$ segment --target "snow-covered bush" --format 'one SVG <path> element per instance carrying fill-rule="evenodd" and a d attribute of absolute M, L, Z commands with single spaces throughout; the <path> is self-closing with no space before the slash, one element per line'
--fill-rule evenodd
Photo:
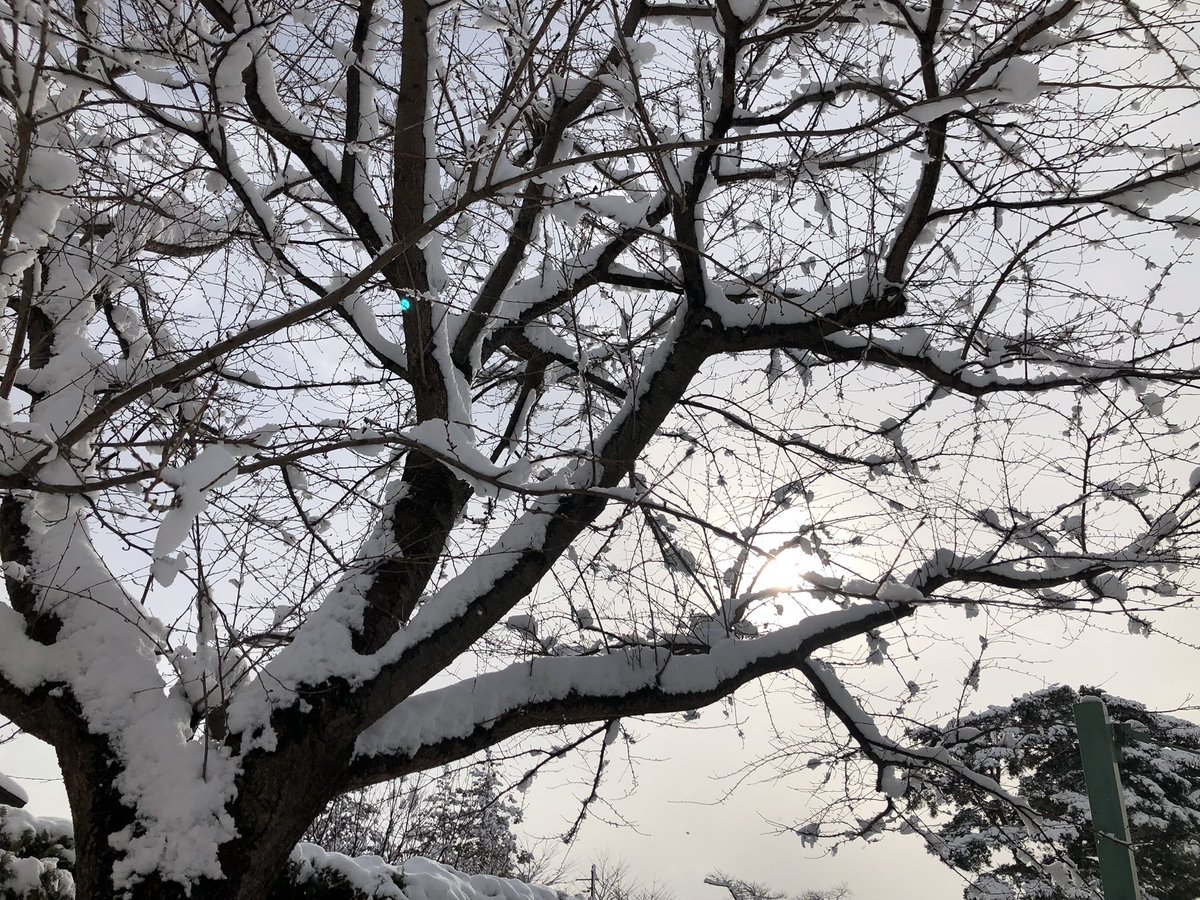
<path fill-rule="evenodd" d="M 281 878 L 266 900 L 378 900 L 408 900 L 403 890 L 404 876 L 400 869 L 389 865 L 377 856 L 350 857 L 339 853 L 326 851 L 314 844 L 300 843 L 292 853 Z"/>
<path fill-rule="evenodd" d="M 74 896 L 74 883 L 71 871 L 75 857 L 70 823 L 63 819 L 36 817 L 25 810 L 0 805 L 0 900 L 71 900 Z"/>
<path fill-rule="evenodd" d="M 416 856 L 400 866 L 391 865 L 376 855 L 352 857 L 307 843 L 299 843 L 292 852 L 282 876 L 263 900 L 565 900 L 565 896 L 552 889 L 489 875 L 474 875 Z M 23 810 L 0 806 L 0 900 L 73 900 L 75 893 L 71 870 L 75 859 L 70 823 L 62 819 L 37 817 Z"/>

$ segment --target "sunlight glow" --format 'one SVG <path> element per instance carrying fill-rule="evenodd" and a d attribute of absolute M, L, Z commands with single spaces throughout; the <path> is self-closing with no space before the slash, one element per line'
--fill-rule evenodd
<path fill-rule="evenodd" d="M 822 570 L 822 565 L 819 559 L 798 549 L 790 549 L 782 552 L 766 562 L 759 571 L 754 583 L 754 590 L 777 589 L 787 591 L 805 587 L 806 583 L 801 576 L 805 572 Z"/>
<path fill-rule="evenodd" d="M 765 563 L 759 571 L 754 583 L 753 591 L 778 591 L 777 597 L 767 603 L 773 604 L 771 617 L 786 622 L 795 621 L 797 612 L 804 616 L 836 609 L 838 604 L 828 599 L 817 599 L 809 591 L 812 585 L 803 575 L 810 573 L 831 574 L 829 568 L 818 558 L 797 548 L 792 548 L 783 551 Z"/>

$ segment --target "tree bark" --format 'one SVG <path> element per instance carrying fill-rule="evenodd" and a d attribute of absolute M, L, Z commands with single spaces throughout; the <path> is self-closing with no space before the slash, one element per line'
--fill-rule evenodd
<path fill-rule="evenodd" d="M 186 887 L 178 882 L 165 881 L 155 873 L 131 886 L 114 884 L 114 865 L 122 855 L 110 845 L 110 836 L 134 823 L 134 812 L 123 803 L 113 784 L 120 771 L 77 746 L 59 754 L 67 786 L 75 828 L 76 858 L 74 869 L 77 900 L 112 900 L 117 897 L 139 900 L 264 900 L 285 874 L 288 857 L 311 820 L 319 813 L 324 801 L 314 802 L 316 794 L 310 787 L 289 781 L 275 795 L 252 798 L 263 813 L 256 821 L 238 820 L 239 837 L 221 847 L 220 858 L 225 878 L 218 880 L 204 878 Z M 285 793 L 292 794 L 291 802 L 281 802 Z M 301 808 L 311 809 L 311 814 L 301 812 Z"/>

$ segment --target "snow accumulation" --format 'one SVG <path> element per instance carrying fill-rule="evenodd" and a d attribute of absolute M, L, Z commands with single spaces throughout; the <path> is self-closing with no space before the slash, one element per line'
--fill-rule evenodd
<path fill-rule="evenodd" d="M 24 835 L 31 833 L 44 834 L 49 840 L 60 840 L 72 835 L 72 825 L 69 820 L 55 817 L 44 817 L 36 816 L 25 810 L 7 806 L 0 806 L 0 832 L 6 842 L 11 844 L 20 841 Z"/>
<path fill-rule="evenodd" d="M 1012 57 L 995 64 L 986 71 L 980 80 L 980 85 L 992 87 L 1003 101 L 1018 103 L 1026 103 L 1031 101 L 1040 93 L 1039 68 L 1036 62 L 1020 57 Z"/>
<path fill-rule="evenodd" d="M 413 857 L 398 865 L 390 865 L 380 857 L 368 855 L 352 858 L 339 853 L 328 852 L 313 844 L 299 843 L 291 855 L 291 862 L 299 866 L 298 881 L 310 880 L 320 869 L 332 869 L 369 897 L 402 900 L 558 900 L 559 894 L 550 888 L 490 875 L 471 875 L 421 857 Z"/>
<path fill-rule="evenodd" d="M 193 460 L 181 467 L 169 467 L 163 471 L 163 480 L 177 489 L 178 505 L 165 514 L 156 536 L 153 556 L 156 560 L 164 558 L 177 549 L 184 539 L 196 518 L 204 510 L 208 492 L 233 482 L 237 469 L 237 461 L 227 448 L 220 445 L 209 445 Z M 156 572 L 156 578 L 166 586 L 171 583 Z"/>
<path fill-rule="evenodd" d="M 737 18 L 743 22 L 748 22 L 754 19 L 764 9 L 766 4 L 758 0 L 730 0 L 729 5 L 730 10 Z"/>
<path fill-rule="evenodd" d="M 908 787 L 908 779 L 902 767 L 894 766 L 886 766 L 883 771 L 880 780 L 881 786 L 885 795 L 892 798 L 899 798 L 904 796 Z"/>
<path fill-rule="evenodd" d="M 78 178 L 78 168 L 71 158 L 49 147 L 34 146 L 30 150 L 24 173 L 24 182 L 18 195 L 23 198 L 17 208 L 17 213 L 10 227 L 11 234 L 3 265 L 0 269 L 0 288 L 6 296 L 11 296 L 26 269 L 36 261 L 38 251 L 44 247 L 69 203 L 68 189 Z M 11 151 L 5 139 L 5 130 L 0 130 L 0 157 Z M 13 173 L 9 170 L 5 174 L 10 178 Z"/>
<path fill-rule="evenodd" d="M 343 303 L 343 307 L 350 316 L 359 332 L 373 349 L 389 360 L 403 367 L 407 365 L 406 352 L 403 345 L 385 336 L 380 330 L 376 316 L 368 301 L 359 294 L 354 294 Z M 341 285 L 331 285 L 331 290 Z"/>
<path fill-rule="evenodd" d="M 468 612 L 469 604 L 501 580 L 526 548 L 541 543 L 551 514 L 537 507 L 521 517 L 483 554 L 428 599 L 409 625 L 398 632 L 379 652 L 369 657 L 355 652 L 351 644 L 352 628 L 361 620 L 365 606 L 365 592 L 372 582 L 371 564 L 391 551 L 391 519 L 385 515 L 359 552 L 358 561 L 322 606 L 310 618 L 293 643 L 265 666 L 256 683 L 271 688 L 258 691 L 241 690 L 235 697 L 227 710 L 230 730 L 251 733 L 260 730 L 249 742 L 269 748 L 273 737 L 264 729 L 274 708 L 294 701 L 296 689 L 303 684 L 317 684 L 330 677 L 342 677 L 355 684 L 377 675 L 381 667 L 398 659 L 404 651 Z"/>
<path fill-rule="evenodd" d="M 579 205 L 612 220 L 620 225 L 628 227 L 637 225 L 646 220 L 653 204 L 658 198 L 648 195 L 637 200 L 617 195 L 601 195 L 578 200 Z"/>
<path fill-rule="evenodd" d="M 906 117 L 916 122 L 924 124 L 959 110 L 968 105 L 967 98 L 960 96 L 924 102 L 908 109 L 903 113 Z"/>
<path fill-rule="evenodd" d="M 877 333 L 869 337 L 861 334 L 846 332 L 830 335 L 826 340 L 844 350 L 862 353 L 876 351 L 903 358 L 919 358 L 923 364 L 941 372 L 947 380 L 958 381 L 974 387 L 990 387 L 1012 385 L 1033 387 L 1060 382 L 1064 375 L 1072 377 L 1109 377 L 1123 365 L 1120 361 L 1080 357 L 1048 352 L 1043 355 L 1045 365 L 1057 370 L 1031 376 L 1010 378 L 999 373 L 995 364 L 1004 362 L 998 358 L 982 369 L 978 362 L 964 362 L 959 351 L 931 346 L 928 333 L 923 327 L 897 328 L 897 337 L 893 338 Z"/>
<path fill-rule="evenodd" d="M 831 575 L 811 571 L 804 574 L 802 577 L 811 584 L 820 589 L 837 592 L 842 590 L 843 584 L 843 578 L 839 576 Z"/>
<path fill-rule="evenodd" d="M 707 655 L 677 656 L 662 648 L 639 648 L 600 657 L 541 657 L 449 686 L 411 696 L 358 738 L 356 755 L 411 754 L 427 744 L 467 736 L 519 707 L 576 698 L 626 696 L 639 690 L 651 689 L 681 698 L 713 691 L 718 685 L 750 669 L 757 660 L 789 653 L 808 639 L 831 628 L 858 621 L 892 608 L 888 603 L 868 603 L 809 617 L 797 624 L 748 641 L 725 640 L 716 644 Z"/>
<path fill-rule="evenodd" d="M 409 900 L 485 900 L 490 897 L 502 900 L 556 900 L 558 893 L 548 887 L 532 885 L 516 880 L 487 875 L 467 875 L 447 866 L 420 857 L 406 860 L 403 869 L 405 880 L 405 892 Z"/>
<path fill-rule="evenodd" d="M 487 497 L 503 497 L 505 487 L 518 488 L 528 480 L 530 465 L 523 460 L 508 466 L 498 466 L 477 449 L 473 436 L 467 428 L 460 424 L 442 419 L 430 419 L 405 430 L 402 436 L 434 452 L 452 467 L 457 478 L 468 484 L 477 495 Z"/>
<path fill-rule="evenodd" d="M 597 269 L 607 248 L 607 242 L 598 241 L 571 259 L 566 260 L 562 264 L 514 282 L 504 291 L 501 301 L 496 307 L 485 334 L 491 333 L 515 322 L 527 311 L 563 291 L 571 289 L 580 278 Z M 657 196 L 652 205 L 657 206 L 662 200 Z"/>
<path fill-rule="evenodd" d="M 914 603 L 921 602 L 927 599 L 920 589 L 910 585 L 888 582 L 881 585 L 878 590 L 876 596 L 881 600 Z"/>
<path fill-rule="evenodd" d="M 0 851 L 0 892 L 7 897 L 45 896 L 44 891 L 54 896 L 69 896 L 73 889 L 73 879 L 68 871 L 59 867 L 61 861 L 73 859 L 73 851 L 60 848 L 61 859 L 52 855 L 46 858 L 41 858 Z M 72 834 L 70 822 L 62 819 L 35 817 L 26 811 L 0 805 L 0 843 L 12 848 L 35 836 L 50 842 L 59 842 Z"/>
<path fill-rule="evenodd" d="M 30 505 L 26 520 L 31 548 L 30 577 L 50 586 L 42 592 L 42 604 L 53 609 L 62 626 L 52 648 L 26 637 L 22 616 L 9 606 L 0 604 L 0 654 L 4 676 L 23 689 L 56 683 L 69 689 L 91 731 L 108 736 L 123 767 L 114 785 L 124 801 L 137 811 L 137 823 L 109 837 L 111 842 L 123 855 L 113 870 L 116 885 L 127 886 L 153 870 L 185 885 L 199 878 L 220 876 L 217 848 L 236 833 L 225 807 L 234 790 L 234 766 L 226 751 L 205 747 L 186 738 L 192 709 L 182 691 L 167 691 L 158 662 L 167 640 L 164 626 L 124 592 L 99 559 L 80 520 L 86 513 L 82 501 L 40 496 Z"/>
<path fill-rule="evenodd" d="M 559 900 L 560 894 L 553 889 L 516 880 L 486 875 L 472 875 L 421 857 L 413 857 L 393 866 L 379 856 L 367 855 L 354 858 L 302 841 L 291 851 L 289 862 L 293 865 L 295 882 L 302 884 L 331 871 L 373 900 L 519 900 Z M 69 820 L 34 815 L 11 807 L 0 807 L 0 831 L 6 843 L 13 845 L 30 833 L 37 833 L 52 841 L 60 841 L 73 835 Z M 14 890 L 19 897 L 43 887 L 43 875 L 57 869 L 57 859 L 43 860 L 14 856 L 9 858 L 10 865 L 0 878 L 0 889 Z M 70 850 L 64 850 L 67 859 L 73 858 Z M 57 870 L 68 879 L 68 872 Z"/>
<path fill-rule="evenodd" d="M 538 625 L 537 621 L 533 616 L 526 614 L 512 615 L 507 619 L 506 624 L 508 627 L 528 635 L 533 638 L 537 638 Z"/>
<path fill-rule="evenodd" d="M 838 285 L 823 287 L 813 292 L 759 304 L 736 303 L 728 299 L 723 290 L 715 282 L 707 281 L 706 305 L 719 316 L 724 326 L 733 329 L 767 326 L 799 325 L 821 318 L 835 315 L 878 294 L 878 286 L 873 278 L 859 277 Z"/>

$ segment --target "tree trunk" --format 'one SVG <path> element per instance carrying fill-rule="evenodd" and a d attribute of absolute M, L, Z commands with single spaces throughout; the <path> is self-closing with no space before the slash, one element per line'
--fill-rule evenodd
<path fill-rule="evenodd" d="M 121 856 L 109 844 L 110 835 L 126 826 L 134 817 L 120 801 L 114 790 L 101 788 L 93 791 L 88 799 L 89 814 L 81 816 L 76 794 L 72 794 L 72 810 L 75 822 L 76 858 L 74 869 L 77 900 L 212 900 L 265 900 L 284 872 L 289 855 L 305 825 L 298 825 L 289 829 L 277 828 L 270 834 L 254 833 L 246 838 L 240 837 L 222 847 L 220 857 L 225 878 L 219 880 L 203 879 L 186 886 L 152 874 L 130 886 L 113 884 L 113 865 Z"/>
<path fill-rule="evenodd" d="M 320 784 L 318 766 L 291 766 L 276 753 L 256 759 L 252 778 L 239 780 L 239 795 L 230 806 L 239 836 L 221 846 L 218 858 L 225 877 L 219 880 L 203 879 L 186 886 L 151 874 L 131 887 L 113 884 L 114 865 L 123 855 L 111 846 L 110 836 L 136 823 L 136 813 L 122 802 L 116 784 L 121 770 L 103 749 L 103 742 L 91 735 L 85 740 L 68 742 L 59 754 L 74 822 L 76 860 L 74 868 L 77 900 L 263 900 L 268 897 L 284 872 L 290 852 L 327 800 L 333 777 Z"/>
<path fill-rule="evenodd" d="M 92 737 L 85 740 L 63 741 L 57 748 L 58 759 L 63 775 L 72 815 L 76 856 L 74 870 L 76 897 L 82 900 L 118 897 L 121 893 L 114 890 L 110 880 L 117 853 L 109 844 L 109 835 L 127 826 L 133 818 L 130 811 L 122 805 L 114 786 L 116 770 L 99 740 Z"/>

